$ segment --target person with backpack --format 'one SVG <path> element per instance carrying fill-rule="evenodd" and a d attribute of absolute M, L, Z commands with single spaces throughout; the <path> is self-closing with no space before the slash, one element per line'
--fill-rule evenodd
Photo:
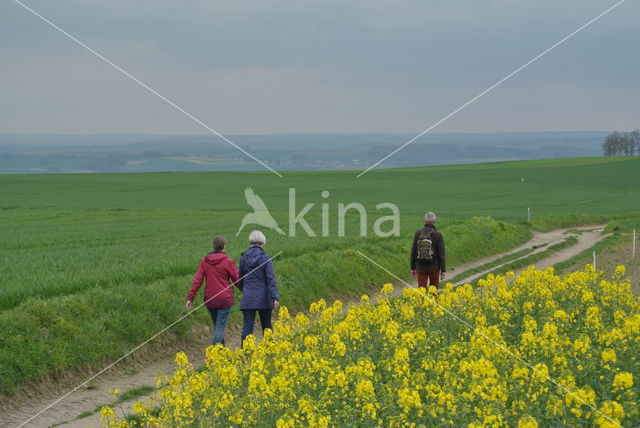
<path fill-rule="evenodd" d="M 243 328 L 241 338 L 242 345 L 246 337 L 253 333 L 256 315 L 258 312 L 263 333 L 265 329 L 272 329 L 271 317 L 273 308 L 279 307 L 280 298 L 271 257 L 262 249 L 266 242 L 266 237 L 261 231 L 255 230 L 249 234 L 250 248 L 241 255 L 240 266 L 241 283 L 243 295 L 240 307 L 243 314 Z"/>
<path fill-rule="evenodd" d="M 410 263 L 411 273 L 413 277 L 417 277 L 419 287 L 427 288 L 433 286 L 438 289 L 440 280 L 444 280 L 446 275 L 445 246 L 444 239 L 441 233 L 437 231 L 435 226 L 436 220 L 436 214 L 430 211 L 425 214 L 425 223 L 424 227 L 417 231 L 414 236 L 411 250 Z"/>
<path fill-rule="evenodd" d="M 225 254 L 226 239 L 222 236 L 216 236 L 213 240 L 213 251 L 207 254 L 201 261 L 193 280 L 186 304 L 186 309 L 190 310 L 195 297 L 204 280 L 206 281 L 203 299 L 212 319 L 214 332 L 212 342 L 214 346 L 219 343 L 224 346 L 224 335 L 230 311 L 234 303 L 234 295 L 233 284 L 242 290 L 239 280 L 238 270 L 233 260 Z"/>

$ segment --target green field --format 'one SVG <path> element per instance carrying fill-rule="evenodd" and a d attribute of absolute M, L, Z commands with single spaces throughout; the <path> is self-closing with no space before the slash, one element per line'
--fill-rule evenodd
<path fill-rule="evenodd" d="M 244 187 L 252 187 L 268 206 L 282 227 L 287 230 L 288 188 L 296 188 L 298 212 L 306 203 L 316 203 L 305 218 L 318 235 L 321 229 L 321 204 L 328 204 L 330 236 L 310 238 L 299 227 L 295 239 L 267 230 L 267 252 L 283 252 L 275 261 L 283 304 L 297 310 L 319 297 L 356 296 L 369 287 L 390 280 L 365 262 L 354 250 L 362 251 L 402 276 L 408 275 L 408 251 L 412 234 L 421 224 L 425 210 L 435 210 L 447 242 L 449 264 L 456 264 L 505 250 L 528 239 L 532 227 L 542 229 L 589 222 L 640 211 L 640 158 L 581 158 L 373 171 L 357 179 L 353 171 L 284 173 L 284 179 L 267 172 L 169 173 L 56 175 L 0 175 L 0 392 L 11 392 L 24 382 L 59 376 L 70 369 L 91 369 L 116 358 L 180 316 L 191 279 L 201 257 L 209 250 L 212 234 L 224 234 L 229 238 L 228 253 L 236 260 L 245 248 L 250 225 L 234 238 L 243 216 L 251 211 L 245 202 Z M 378 203 L 393 202 L 401 211 L 400 237 L 359 237 L 359 220 L 353 213 L 347 217 L 347 236 L 337 237 L 337 204 L 359 202 L 368 208 L 368 232 L 377 216 L 390 214 L 375 207 Z M 203 310 L 166 333 L 154 346 L 189 336 L 193 323 L 208 323 L 207 314 Z M 533 208 L 534 225 L 526 223 L 527 207 Z M 327 198 L 320 197 L 323 190 L 331 192 Z"/>

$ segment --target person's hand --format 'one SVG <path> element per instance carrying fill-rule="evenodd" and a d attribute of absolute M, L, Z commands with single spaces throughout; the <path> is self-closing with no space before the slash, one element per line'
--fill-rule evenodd
<path fill-rule="evenodd" d="M 416 270 L 411 270 L 411 274 L 413 278 L 414 277 L 416 276 Z"/>
<path fill-rule="evenodd" d="M 188 300 L 187 301 L 185 305 L 186 310 L 190 310 L 192 306 L 192 301 Z"/>
<path fill-rule="evenodd" d="M 275 308 L 279 308 L 280 306 L 280 304 L 278 300 L 275 300 L 274 302 L 274 306 Z"/>
<path fill-rule="evenodd" d="M 446 278 L 446 272 L 442 271 L 440 274 L 440 279 L 443 280 Z"/>

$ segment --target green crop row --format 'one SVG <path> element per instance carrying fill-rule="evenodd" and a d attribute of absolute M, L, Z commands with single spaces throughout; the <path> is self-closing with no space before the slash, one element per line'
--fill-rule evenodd
<path fill-rule="evenodd" d="M 145 278 L 118 280 L 106 276 L 106 283 L 59 295 L 29 296 L 16 306 L 0 312 L 0 323 L 3 327 L 0 336 L 0 387 L 5 394 L 14 391 L 17 385 L 26 381 L 37 381 L 47 376 L 55 378 L 72 369 L 90 370 L 118 357 L 178 318 L 183 314 L 183 304 L 190 285 L 191 273 L 197 266 L 198 258 L 192 258 L 190 273 L 159 278 L 160 274 Z M 336 245 L 310 244 L 305 255 L 294 248 L 281 247 L 275 242 L 266 245 L 273 254 L 283 249 L 283 254 L 274 260 L 283 302 L 293 309 L 300 309 L 317 299 L 328 296 L 356 297 L 382 281 L 394 280 L 392 276 L 381 278 L 381 271 L 359 255 L 359 251 L 407 279 L 409 272 L 408 252 L 412 236 L 408 234 L 399 238 L 358 240 L 354 238 Z M 441 228 L 449 243 L 450 263 L 457 264 L 508 249 L 528 239 L 530 232 L 526 227 L 499 222 L 489 218 L 474 218 Z M 173 340 L 186 340 L 194 323 L 208 323 L 206 312 L 202 310 L 194 317 L 189 317 L 149 345 L 160 346 Z"/>

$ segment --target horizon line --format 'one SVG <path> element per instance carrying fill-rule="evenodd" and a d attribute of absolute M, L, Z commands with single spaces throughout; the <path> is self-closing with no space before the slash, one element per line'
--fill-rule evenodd
<path fill-rule="evenodd" d="M 121 135 L 162 136 L 192 137 L 205 136 L 209 137 L 211 134 L 203 133 L 194 134 L 131 132 L 124 131 L 102 132 L 8 132 L 0 131 L 0 135 L 19 135 L 23 136 L 34 135 L 69 136 Z M 334 135 L 402 135 L 413 134 L 409 131 L 405 132 L 377 131 L 320 131 L 316 132 L 281 131 L 277 132 L 249 133 L 229 133 L 226 135 L 245 136 L 292 136 L 315 135 L 320 136 L 325 135 L 329 136 Z M 617 129 L 613 130 L 595 129 L 571 129 L 555 130 L 548 129 L 544 130 L 507 130 L 485 131 L 447 131 L 430 133 L 429 135 L 452 135 L 456 134 L 475 135 L 510 134 L 549 133 L 603 133 L 620 131 Z"/>

